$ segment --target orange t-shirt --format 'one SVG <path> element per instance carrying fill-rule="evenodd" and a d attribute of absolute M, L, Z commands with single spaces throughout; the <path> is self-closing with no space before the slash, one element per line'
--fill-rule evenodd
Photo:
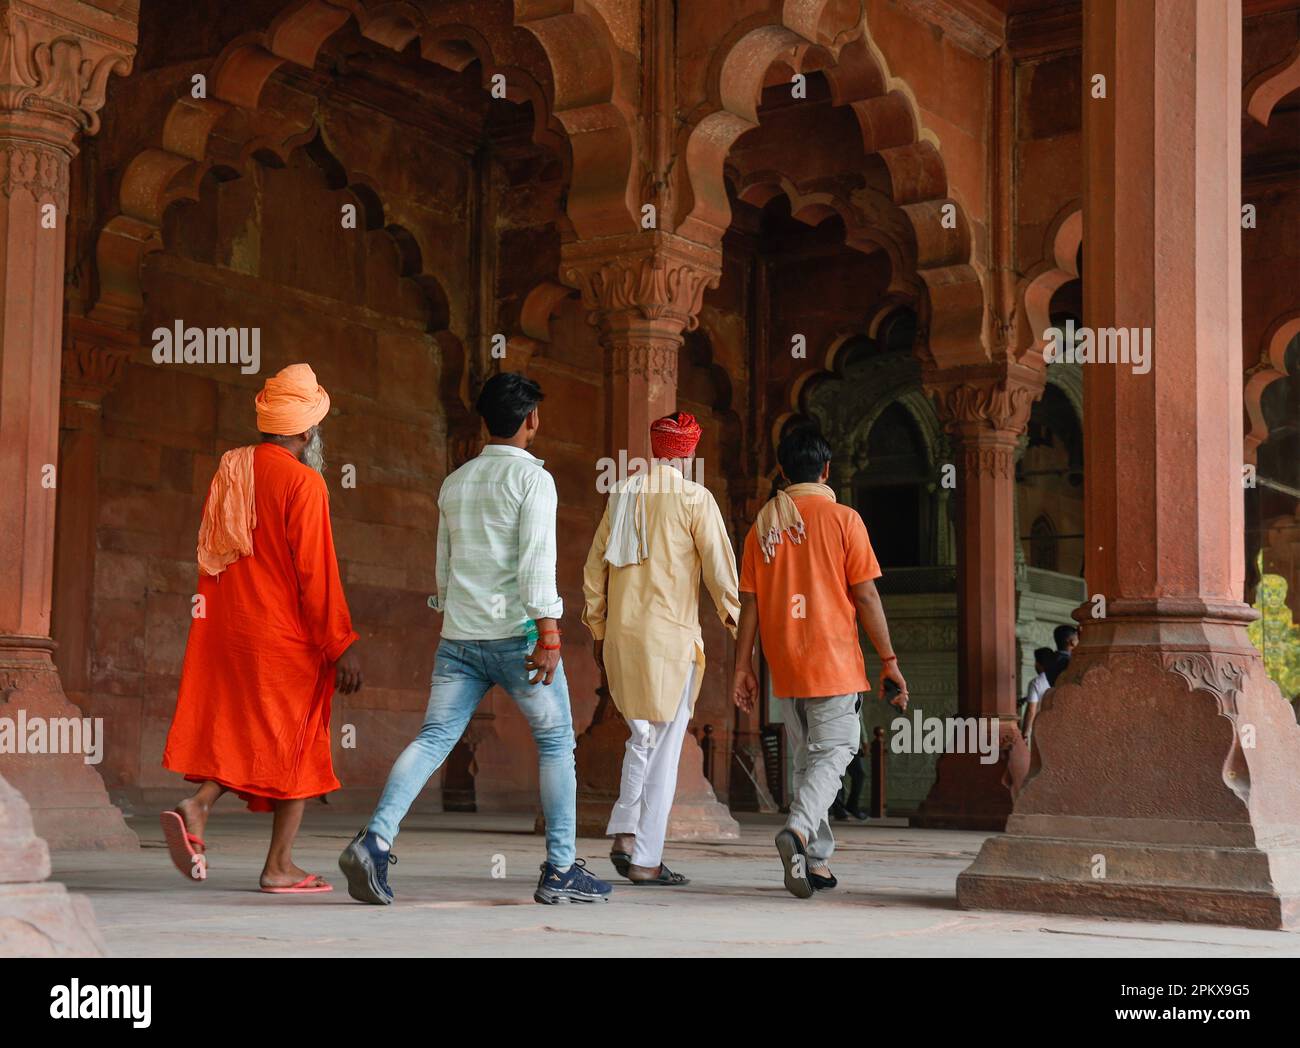
<path fill-rule="evenodd" d="M 753 526 L 745 541 L 739 590 L 756 595 L 763 652 L 769 665 L 774 695 L 785 698 L 812 698 L 856 693 L 870 689 L 858 637 L 857 617 L 850 586 L 882 575 L 861 516 L 853 509 L 816 495 L 794 499 L 805 525 L 805 536 L 800 544 L 783 535 L 770 563 L 765 562 Z"/>

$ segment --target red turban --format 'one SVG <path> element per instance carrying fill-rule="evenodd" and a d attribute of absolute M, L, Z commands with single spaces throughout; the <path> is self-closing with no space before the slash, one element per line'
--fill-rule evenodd
<path fill-rule="evenodd" d="M 688 413 L 680 412 L 673 415 L 663 417 L 654 422 L 651 427 L 651 444 L 653 457 L 661 459 L 683 459 L 692 455 L 701 437 L 702 429 L 694 417 Z"/>

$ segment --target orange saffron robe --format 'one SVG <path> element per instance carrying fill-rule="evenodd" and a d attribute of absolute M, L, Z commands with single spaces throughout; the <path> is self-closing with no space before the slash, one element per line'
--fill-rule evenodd
<path fill-rule="evenodd" d="M 329 727 L 336 661 L 356 638 L 340 580 L 328 509 L 328 490 L 322 477 L 285 449 L 266 442 L 255 447 L 253 476 L 256 517 L 252 555 L 238 558 L 216 577 L 200 573 L 198 590 L 206 615 L 192 619 L 175 712 L 163 756 L 163 766 L 195 782 L 212 780 L 238 793 L 254 811 L 272 810 L 274 800 L 316 797 L 341 787 L 333 772 Z"/>

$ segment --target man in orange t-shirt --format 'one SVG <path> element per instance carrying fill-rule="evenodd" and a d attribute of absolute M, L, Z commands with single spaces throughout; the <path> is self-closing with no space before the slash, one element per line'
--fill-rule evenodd
<path fill-rule="evenodd" d="M 761 631 L 763 653 L 769 665 L 773 694 L 781 700 L 783 717 L 794 756 L 794 797 L 786 825 L 775 839 L 785 870 L 785 887 L 800 899 L 836 886 L 828 864 L 835 845 L 827 813 L 841 785 L 843 774 L 860 743 L 860 692 L 869 690 L 857 629 L 860 623 L 882 660 L 882 678 L 899 686 L 893 704 L 905 711 L 908 689 L 892 650 L 886 620 L 874 582 L 882 574 L 861 518 L 852 508 L 836 504 L 834 491 L 827 486 L 831 449 L 814 427 L 802 426 L 787 433 L 780 442 L 777 459 L 789 486 L 767 502 L 746 538 L 740 582 L 741 611 L 732 699 L 744 712 L 752 711 L 758 689 L 753 667 L 754 636 Z"/>

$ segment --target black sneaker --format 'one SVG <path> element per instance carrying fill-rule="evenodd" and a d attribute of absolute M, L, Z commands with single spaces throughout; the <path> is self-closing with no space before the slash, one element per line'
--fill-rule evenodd
<path fill-rule="evenodd" d="M 534 894 L 535 901 L 542 904 L 554 904 L 576 902 L 607 902 L 612 892 L 611 885 L 591 875 L 587 870 L 584 859 L 577 859 L 567 872 L 561 872 L 550 862 L 543 863 L 540 867 L 541 874 Z"/>
<path fill-rule="evenodd" d="M 814 889 L 809 879 L 807 867 L 808 861 L 804 845 L 793 831 L 787 828 L 779 831 L 774 840 L 784 868 L 784 883 L 787 890 L 796 897 L 805 899 L 813 897 Z"/>
<path fill-rule="evenodd" d="M 346 877 L 350 896 L 358 901 L 378 905 L 387 905 L 393 902 L 394 894 L 387 882 L 388 865 L 397 863 L 397 858 L 392 852 L 380 847 L 378 835 L 363 828 L 339 856 L 339 867 Z"/>

